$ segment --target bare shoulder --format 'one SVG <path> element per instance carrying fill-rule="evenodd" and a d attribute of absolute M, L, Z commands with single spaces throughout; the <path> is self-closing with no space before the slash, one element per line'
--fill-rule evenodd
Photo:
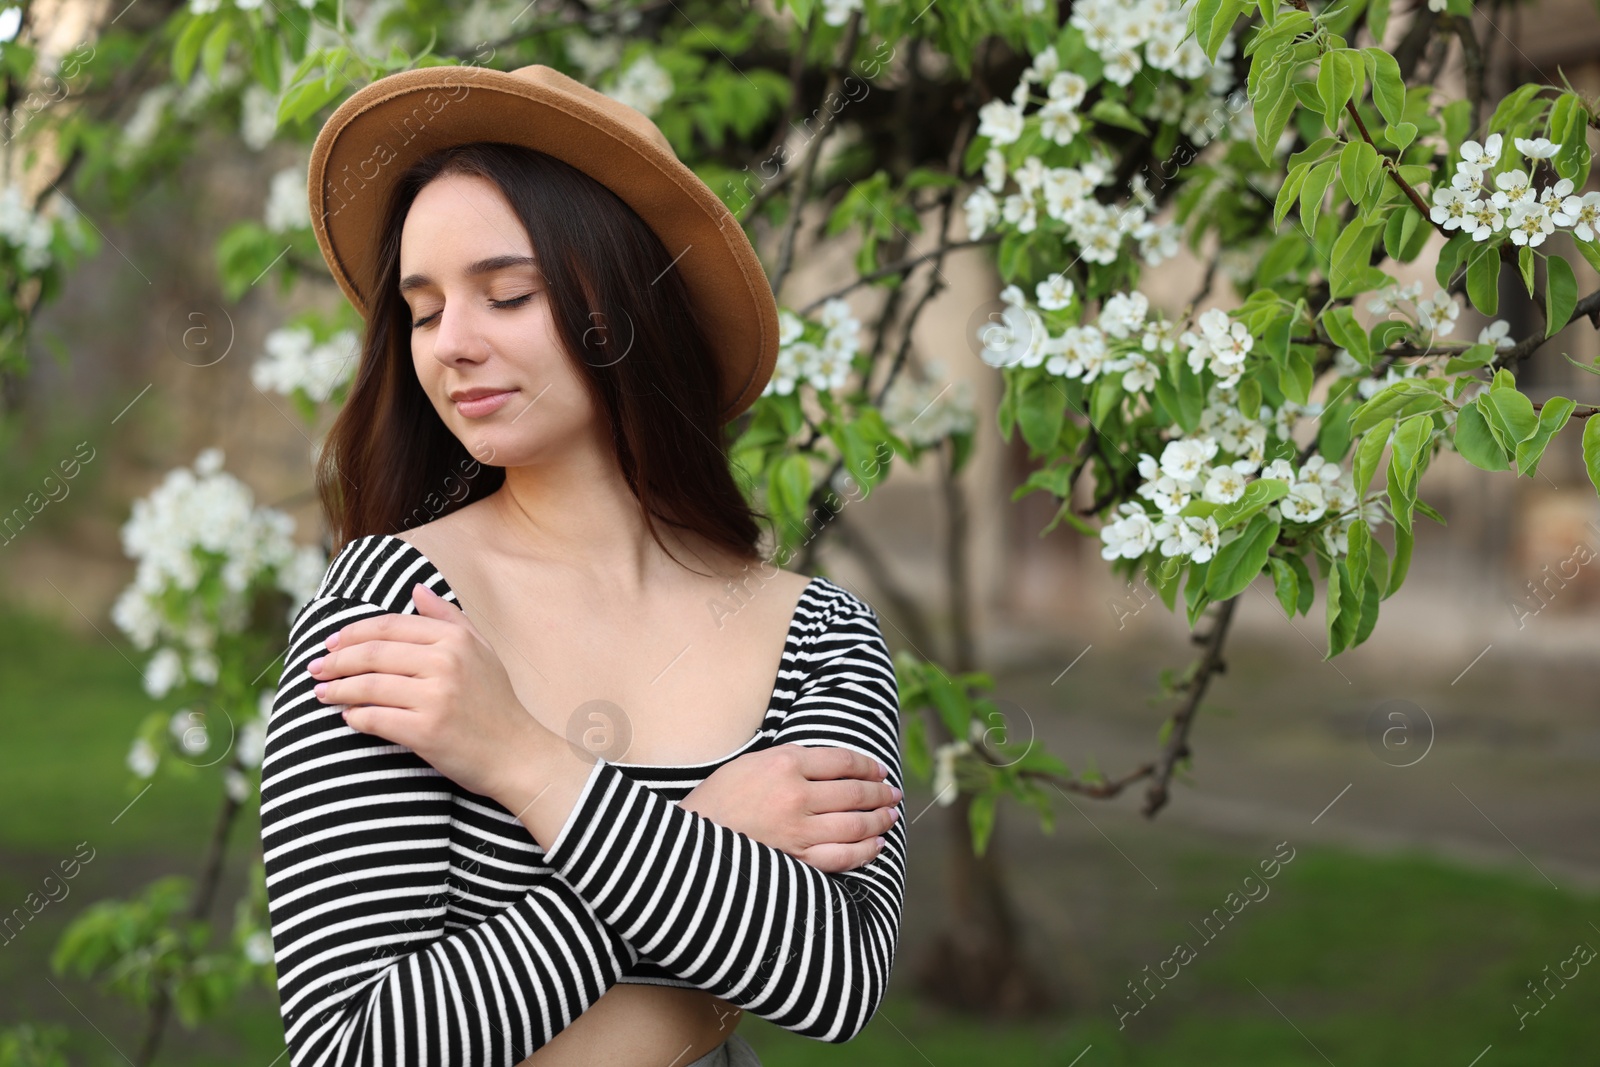
<path fill-rule="evenodd" d="M 448 555 L 450 546 L 482 540 L 482 499 L 434 519 L 396 534 L 396 537 L 411 544 L 425 555 L 433 556 L 436 550 Z"/>

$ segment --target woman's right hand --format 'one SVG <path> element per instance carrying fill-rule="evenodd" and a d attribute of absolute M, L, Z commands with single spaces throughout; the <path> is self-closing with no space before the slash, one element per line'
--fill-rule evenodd
<path fill-rule="evenodd" d="M 863 866 L 879 854 L 881 837 L 900 815 L 901 790 L 889 784 L 878 760 L 843 747 L 802 745 L 790 743 L 744 754 L 715 770 L 678 805 L 786 853 L 824 872 L 835 873 Z"/>

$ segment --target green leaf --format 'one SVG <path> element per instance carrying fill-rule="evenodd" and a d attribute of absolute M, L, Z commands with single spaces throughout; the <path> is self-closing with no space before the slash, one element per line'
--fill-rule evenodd
<path fill-rule="evenodd" d="M 1325 310 L 1322 317 L 1326 331 L 1335 344 L 1349 352 L 1351 356 L 1364 365 L 1370 366 L 1372 359 L 1367 332 L 1356 322 L 1353 309 L 1346 305 L 1335 305 Z"/>
<path fill-rule="evenodd" d="M 1396 150 L 1402 152 L 1414 141 L 1419 131 L 1416 124 L 1409 122 L 1403 122 L 1393 125 L 1386 125 L 1384 132 L 1385 137 Z"/>
<path fill-rule="evenodd" d="M 1142 134 L 1148 134 L 1148 127 L 1122 103 L 1102 97 L 1089 110 L 1090 117 L 1105 124 L 1127 129 Z M 1231 4 L 1237 0 L 1226 0 Z"/>
<path fill-rule="evenodd" d="M 1371 245 L 1375 230 L 1373 225 L 1356 222 L 1344 229 L 1335 241 L 1330 258 L 1329 280 L 1330 294 L 1334 299 L 1352 296 L 1364 290 L 1371 253 Z"/>
<path fill-rule="evenodd" d="M 1575 238 L 1573 242 L 1582 256 L 1596 271 L 1600 273 L 1600 242 L 1579 240 Z"/>
<path fill-rule="evenodd" d="M 1391 454 L 1391 484 L 1397 477 L 1413 496 L 1423 455 L 1434 428 L 1432 415 L 1417 415 L 1406 419 L 1397 426 Z"/>
<path fill-rule="evenodd" d="M 1479 406 L 1479 398 L 1474 398 L 1461 408 L 1456 417 L 1454 441 L 1457 451 L 1465 460 L 1481 469 L 1491 471 L 1502 471 L 1510 469 L 1506 451 L 1491 432 L 1486 419 Z"/>
<path fill-rule="evenodd" d="M 1299 601 L 1297 605 L 1298 612 L 1303 616 L 1307 616 L 1314 603 L 1315 584 L 1311 574 L 1303 558 L 1299 556 L 1291 556 L 1288 561 L 1296 573 L 1299 587 Z"/>
<path fill-rule="evenodd" d="M 1212 562 L 1206 584 L 1206 592 L 1216 601 L 1227 600 L 1242 593 L 1265 566 L 1270 549 L 1277 539 L 1281 523 L 1259 513 L 1238 537 L 1221 547 Z"/>
<path fill-rule="evenodd" d="M 1308 173 L 1299 193 L 1299 206 L 1302 225 L 1308 236 L 1315 233 L 1317 220 L 1326 191 L 1336 175 L 1338 167 L 1337 160 L 1329 159 L 1318 164 Z"/>
<path fill-rule="evenodd" d="M 1286 396 L 1297 403 L 1304 404 L 1308 402 L 1311 389 L 1314 383 L 1314 369 L 1305 355 L 1297 349 L 1291 349 L 1284 365 L 1280 370 L 1280 387 Z"/>
<path fill-rule="evenodd" d="M 1480 312 L 1486 315 L 1494 315 L 1498 305 L 1498 281 L 1501 262 L 1498 247 L 1494 242 L 1485 242 L 1475 246 L 1468 255 L 1467 288 L 1469 299 Z"/>
<path fill-rule="evenodd" d="M 1245 0 L 1222 0 L 1217 16 L 1212 21 L 1209 34 L 1203 41 L 1208 58 L 1214 64 L 1224 40 L 1229 36 L 1238 17 L 1250 4 Z"/>
<path fill-rule="evenodd" d="M 1335 567 L 1330 569 L 1329 588 L 1330 599 L 1334 596 L 1333 589 L 1337 584 L 1338 613 L 1329 623 L 1329 649 L 1325 658 L 1331 658 L 1350 647 L 1354 641 L 1362 619 L 1365 583 L 1357 583 L 1349 574 L 1345 560 L 1337 560 Z"/>
<path fill-rule="evenodd" d="M 1356 75 L 1346 49 L 1335 49 L 1324 54 L 1321 59 L 1316 83 L 1324 117 L 1330 130 L 1337 130 L 1340 122 L 1340 113 L 1355 91 Z"/>
<path fill-rule="evenodd" d="M 1531 296 L 1534 291 L 1535 280 L 1534 261 L 1535 254 L 1530 246 L 1524 245 L 1518 249 L 1518 265 L 1527 293 Z"/>
<path fill-rule="evenodd" d="M 990 792 L 983 792 L 973 797 L 969 810 L 969 821 L 975 855 L 980 856 L 984 855 L 992 832 L 996 815 L 997 794 Z"/>
<path fill-rule="evenodd" d="M 1287 495 L 1289 488 L 1288 483 L 1282 479 L 1258 478 L 1249 483 L 1239 499 L 1231 503 L 1218 506 L 1211 516 L 1220 529 L 1226 529 L 1253 516 L 1270 504 Z"/>
<path fill-rule="evenodd" d="M 1298 578 L 1293 568 L 1285 560 L 1271 556 L 1268 561 L 1273 578 L 1275 594 L 1288 619 L 1293 619 L 1299 597 L 1299 587 Z"/>
<path fill-rule="evenodd" d="M 1353 474 L 1359 499 L 1365 497 L 1371 480 L 1394 425 L 1394 419 L 1387 417 L 1378 421 L 1365 433 L 1358 448 L 1353 465 Z"/>
<path fill-rule="evenodd" d="M 1490 429 L 1504 449 L 1513 450 L 1515 446 L 1531 437 L 1538 430 L 1538 417 L 1528 397 L 1514 388 L 1491 388 L 1486 397 L 1484 412 Z"/>
<path fill-rule="evenodd" d="M 1436 266 L 1436 281 L 1441 288 L 1448 288 L 1453 277 L 1463 258 L 1483 245 L 1474 241 L 1462 231 L 1457 230 L 1440 250 L 1438 262 Z"/>
<path fill-rule="evenodd" d="M 1374 40 L 1381 42 L 1384 38 L 1390 11 L 1390 0 L 1370 0 L 1368 7 L 1367 22 L 1368 28 Z"/>
<path fill-rule="evenodd" d="M 1407 416 L 1434 410 L 1443 406 L 1444 400 L 1439 394 L 1414 381 L 1407 380 L 1396 383 L 1380 391 L 1364 403 L 1356 412 L 1351 421 L 1351 434 L 1356 435 L 1364 433 L 1384 418 L 1392 417 L 1398 420 Z"/>
<path fill-rule="evenodd" d="M 1311 163 L 1301 163 L 1291 167 L 1285 180 L 1276 194 L 1273 216 L 1275 225 L 1281 225 L 1289 210 L 1295 205 L 1311 167 Z"/>
<path fill-rule="evenodd" d="M 1582 437 L 1581 449 L 1585 467 L 1593 485 L 1600 491 L 1600 415 L 1587 419 Z"/>
<path fill-rule="evenodd" d="M 1373 67 L 1373 99 L 1380 113 L 1389 124 L 1393 125 L 1401 123 L 1404 114 L 1406 90 L 1398 63 L 1389 52 L 1374 46 L 1364 50 Z"/>
<path fill-rule="evenodd" d="M 1352 583 L 1364 583 L 1368 570 L 1371 541 L 1371 531 L 1365 520 L 1357 516 L 1350 526 L 1347 539 L 1348 551 L 1346 558 L 1346 574 Z"/>
<path fill-rule="evenodd" d="M 1563 328 L 1571 317 L 1577 298 L 1577 284 L 1571 265 L 1562 257 L 1553 255 L 1546 258 L 1546 284 L 1545 299 L 1546 325 L 1545 338 L 1552 336 Z"/>
<path fill-rule="evenodd" d="M 202 45 L 216 20 L 186 12 L 176 17 L 188 19 L 173 47 L 172 58 L 172 68 L 175 82 L 186 85 L 191 79 Z"/>
<path fill-rule="evenodd" d="M 1064 396 L 1058 384 L 1049 375 L 1041 375 L 1026 383 L 1018 397 L 1017 416 L 1025 441 L 1036 452 L 1045 452 L 1052 448 L 1060 434 L 1065 415 Z"/>
<path fill-rule="evenodd" d="M 1359 646 L 1369 637 L 1375 627 L 1378 615 L 1378 606 L 1381 599 L 1380 587 L 1373 573 L 1368 573 L 1362 583 L 1362 596 L 1360 620 L 1351 641 L 1351 647 Z"/>
<path fill-rule="evenodd" d="M 1539 461 L 1548 443 L 1564 426 L 1577 406 L 1572 399 L 1557 396 L 1544 401 L 1539 411 L 1537 430 L 1527 439 L 1517 445 L 1516 458 L 1519 475 L 1536 475 Z"/>
<path fill-rule="evenodd" d="M 1399 589 L 1405 578 L 1411 561 L 1414 538 L 1410 530 L 1395 528 L 1395 556 L 1390 568 L 1387 586 L 1383 594 L 1386 599 Z"/>
<path fill-rule="evenodd" d="M 768 486 L 768 505 L 772 509 L 781 531 L 796 530 L 802 525 L 812 489 L 812 475 L 809 461 L 804 455 L 792 453 L 781 458 L 769 469 Z"/>
<path fill-rule="evenodd" d="M 1214 562 L 1214 558 L 1203 563 L 1190 563 L 1184 590 L 1188 624 L 1192 629 L 1211 599 L 1206 592 L 1207 576 L 1210 566 Z"/>

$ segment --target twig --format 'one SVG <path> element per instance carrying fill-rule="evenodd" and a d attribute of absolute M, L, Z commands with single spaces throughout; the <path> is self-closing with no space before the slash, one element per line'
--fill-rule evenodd
<path fill-rule="evenodd" d="M 1542 323 L 1540 328 L 1494 359 L 1487 367 L 1491 371 L 1503 367 L 1512 369 L 1533 354 L 1545 342 L 1543 318 L 1543 300 L 1535 302 Z M 1562 328 L 1583 317 L 1588 317 L 1600 330 L 1600 289 L 1577 301 L 1569 318 Z"/>
<path fill-rule="evenodd" d="M 950 242 L 939 246 L 927 252 L 908 257 L 869 273 L 861 275 L 852 281 L 815 299 L 802 307 L 796 309 L 796 313 L 803 316 L 818 308 L 828 300 L 839 298 L 859 287 L 884 277 L 909 271 L 924 261 L 966 248 L 998 244 L 1003 236 L 997 232 L 980 238 Z"/>
<path fill-rule="evenodd" d="M 791 203 L 789 215 L 780 237 L 777 262 L 771 276 L 771 288 L 775 294 L 779 292 L 792 264 L 796 234 L 810 193 L 811 185 L 823 145 L 833 130 L 836 112 L 828 109 L 821 122 L 818 132 L 808 143 Z M 859 34 L 862 13 L 858 10 L 852 15 L 841 45 L 841 54 L 848 60 L 854 53 Z M 823 96 L 824 101 L 839 90 L 841 79 L 836 68 L 830 74 Z"/>
<path fill-rule="evenodd" d="M 1188 737 L 1206 689 L 1212 676 L 1224 669 L 1222 650 L 1238 599 L 1236 595 L 1219 604 L 1210 630 L 1201 638 L 1203 649 L 1192 676 L 1186 685 L 1187 697 L 1183 705 L 1172 717 L 1170 736 L 1158 759 L 1151 783 L 1146 791 L 1146 799 L 1142 812 L 1147 817 L 1154 817 L 1169 799 L 1169 786 L 1178 762 L 1189 755 Z"/>

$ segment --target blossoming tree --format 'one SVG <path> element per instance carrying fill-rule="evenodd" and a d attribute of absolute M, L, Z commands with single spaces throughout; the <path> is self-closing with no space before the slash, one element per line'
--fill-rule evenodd
<path fill-rule="evenodd" d="M 1566 324 L 1600 316 L 1600 292 L 1579 297 L 1574 256 L 1600 269 L 1600 193 L 1588 191 L 1594 102 L 1569 89 L 1523 84 L 1498 102 L 1484 99 L 1485 58 L 1468 0 L 1432 0 L 1391 29 L 1389 0 L 1093 0 L 904 4 L 888 0 L 783 0 L 779 16 L 695 3 L 588 13 L 377 1 L 287 5 L 197 0 L 130 10 L 66 53 L 20 16 L 5 55 L 19 87 L 9 129 L 15 137 L 46 131 L 29 185 L 0 193 L 0 232 L 12 283 L 0 330 L 13 374 L 32 315 L 94 240 L 62 189 L 90 190 L 111 210 L 191 158 L 197 131 L 232 129 L 246 151 L 309 143 L 325 114 L 359 84 L 420 63 L 554 64 L 645 111 L 769 252 L 775 292 L 793 267 L 807 205 L 826 208 L 821 237 L 848 235 L 856 248 L 855 275 L 804 307 L 782 307 L 779 366 L 766 392 L 733 429 L 732 458 L 773 525 L 775 563 L 809 567 L 825 533 L 863 553 L 843 515 L 847 495 L 872 491 L 896 464 L 936 461 L 959 549 L 962 476 L 980 415 L 940 369 L 974 349 L 1002 378 L 997 428 L 1024 441 L 1034 467 L 1017 494 L 1050 493 L 1061 522 L 1095 539 L 1114 573 L 1149 585 L 1200 632 L 1203 652 L 1175 689 L 1176 705 L 1150 762 L 1114 778 L 1070 768 L 1034 741 L 1014 737 L 970 649 L 960 551 L 951 552 L 952 653 L 941 658 L 909 595 L 883 587 L 914 647 L 897 653 L 908 767 L 925 776 L 974 853 L 959 850 L 964 943 L 948 942 L 933 969 L 963 1003 L 993 1007 L 1028 1002 L 1017 939 L 988 843 L 1001 797 L 1033 805 L 1048 825 L 1054 789 L 1105 797 L 1144 781 L 1148 813 L 1165 805 L 1239 598 L 1260 578 L 1288 615 L 1310 613 L 1321 587 L 1330 657 L 1366 640 L 1411 560 L 1420 476 L 1442 451 L 1487 470 L 1532 474 L 1553 437 L 1579 418 L 1590 477 L 1600 472 L 1596 410 L 1562 397 L 1535 403 L 1517 388 L 1517 370 Z M 253 791 L 265 679 L 286 620 L 239 607 L 270 591 L 301 604 L 324 556 L 290 546 L 282 519 L 254 508 L 211 453 L 158 492 L 128 527 L 140 573 L 116 621 L 152 657 L 142 673 L 160 709 L 142 727 L 128 761 L 137 780 L 211 759 L 217 715 L 196 717 L 195 700 L 223 710 L 240 733 L 208 770 L 220 776 L 223 828 Z M 140 1063 L 153 1059 L 169 1003 L 191 1022 L 219 1009 L 263 965 L 259 899 L 241 901 L 230 950 L 205 952 L 206 890 L 163 881 L 138 899 L 89 913 L 64 939 L 61 959 L 103 976 L 133 975 L 123 989 L 153 1012 Z M 215 249 L 223 294 L 233 300 L 263 280 L 328 282 L 305 216 L 305 166 L 275 169 L 259 216 L 233 225 Z M 259 391 L 289 395 L 308 421 L 344 401 L 360 323 L 334 298 L 273 332 L 251 378 Z M 1003 291 L 966 337 L 927 360 L 911 346 L 912 327 L 946 283 L 940 268 L 954 250 L 992 248 Z M 1494 317 L 1503 269 L 1522 285 L 1543 328 L 1518 338 L 1498 319 L 1470 342 L 1450 341 L 1464 300 Z M 1198 290 L 1180 307 L 1141 287 L 1143 273 L 1186 245 L 1207 263 Z M 1437 90 L 1447 39 L 1461 43 L 1467 94 L 1447 101 Z M 871 289 L 880 297 L 865 331 L 849 295 Z M 1231 307 L 1212 291 L 1219 272 L 1249 296 Z M 911 248 L 930 213 L 938 224 L 929 250 Z M 210 542 L 200 530 L 223 519 L 232 533 Z M 1400 264 L 1437 283 L 1400 282 Z"/>

